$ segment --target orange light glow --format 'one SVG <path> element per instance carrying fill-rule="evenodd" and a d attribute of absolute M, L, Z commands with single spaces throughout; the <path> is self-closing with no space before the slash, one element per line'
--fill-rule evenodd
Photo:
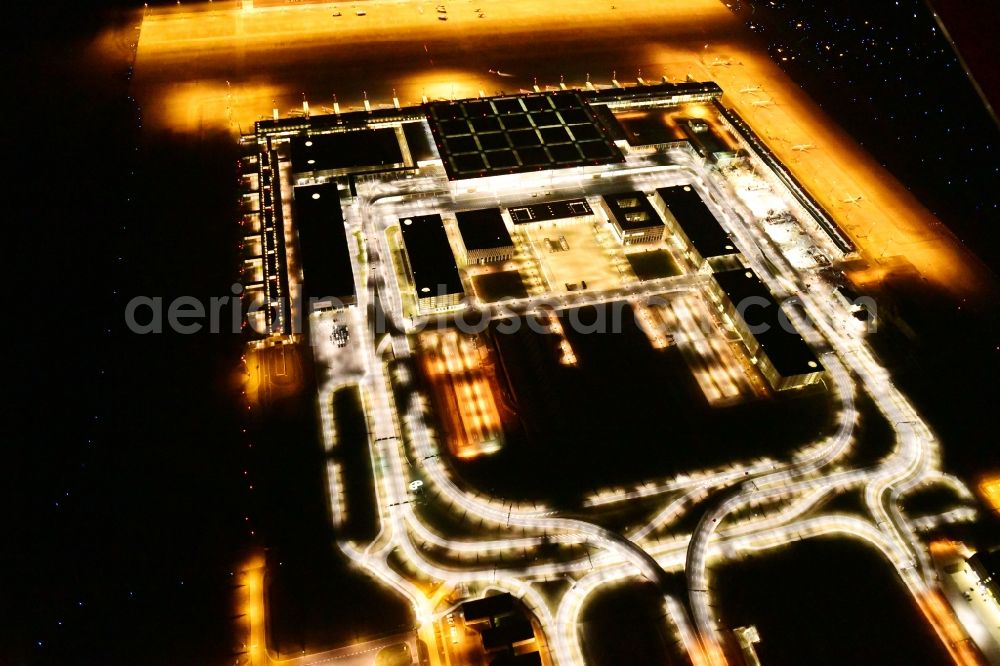
<path fill-rule="evenodd" d="M 503 438 L 501 417 L 494 395 L 498 389 L 491 354 L 477 343 L 477 338 L 461 335 L 454 331 L 430 332 L 421 335 L 422 360 L 425 373 L 431 380 L 435 400 L 442 408 L 435 411 L 441 415 L 451 452 L 458 458 L 473 458 L 499 448 Z"/>
<path fill-rule="evenodd" d="M 714 641 L 706 637 L 702 637 L 701 641 L 703 646 L 703 654 L 691 655 L 693 664 L 703 664 L 706 666 L 727 666 L 728 662 L 721 647 Z"/>
<path fill-rule="evenodd" d="M 986 477 L 980 482 L 978 487 L 980 492 L 988 506 L 1000 515 L 1000 473 L 995 473 Z"/>
<path fill-rule="evenodd" d="M 979 666 L 984 663 L 974 648 L 949 607 L 938 591 L 930 591 L 916 598 L 918 605 L 944 644 L 955 664 L 959 666 Z"/>
<path fill-rule="evenodd" d="M 698 44 L 650 45 L 647 60 L 660 64 L 662 71 L 674 81 L 689 74 L 697 80 L 715 80 L 725 92 L 724 104 L 735 109 L 858 246 L 861 255 L 873 270 L 863 277 L 872 282 L 908 263 L 925 279 L 952 293 L 972 295 L 983 294 L 989 279 L 984 269 L 921 203 L 867 153 L 853 138 L 831 122 L 809 97 L 760 49 L 730 33 L 712 41 L 708 50 L 704 49 L 708 36 Z M 816 148 L 805 152 L 792 149 L 800 144 L 811 144 Z M 860 200 L 847 202 L 848 195 L 861 196 Z M 741 92 L 760 88 L 757 93 Z"/>
<path fill-rule="evenodd" d="M 929 543 L 929 550 L 933 556 L 954 556 L 959 554 L 955 543 L 946 539 L 939 539 Z"/>
<path fill-rule="evenodd" d="M 246 618 L 246 624 L 247 638 L 245 648 L 251 664 L 261 664 L 267 662 L 267 654 L 265 630 L 266 619 L 265 614 L 263 577 L 265 561 L 263 555 L 255 554 L 248 558 L 238 573 L 242 579 L 242 593 L 238 601 L 238 612 Z"/>

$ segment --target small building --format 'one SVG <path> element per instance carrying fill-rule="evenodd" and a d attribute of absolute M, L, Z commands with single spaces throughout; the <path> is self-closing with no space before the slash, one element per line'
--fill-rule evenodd
<path fill-rule="evenodd" d="M 501 622 L 482 631 L 481 636 L 484 649 L 487 653 L 494 651 L 515 648 L 531 643 L 535 639 L 533 628 L 527 619 L 515 616 L 506 618 Z"/>
<path fill-rule="evenodd" d="M 466 624 L 492 623 L 495 618 L 510 615 L 514 610 L 514 599 L 509 593 L 502 593 L 464 602 L 462 606 L 463 618 Z"/>
<path fill-rule="evenodd" d="M 505 262 L 513 257 L 515 250 L 513 241 L 508 231 L 499 208 L 488 208 L 455 213 L 464 249 L 463 260 L 464 265 Z"/>
<path fill-rule="evenodd" d="M 730 160 L 735 157 L 735 153 L 704 119 L 679 119 L 679 124 L 694 148 L 701 156 L 713 163 L 718 163 Z"/>
<path fill-rule="evenodd" d="M 406 269 L 416 293 L 418 312 L 423 315 L 454 308 L 460 305 L 465 294 L 452 249 L 441 216 L 437 214 L 410 217 L 400 220 L 405 256 Z"/>
<path fill-rule="evenodd" d="M 751 357 L 773 389 L 784 390 L 805 386 L 821 381 L 824 370 L 817 357 L 803 338 L 794 328 L 769 289 L 751 269 L 742 268 L 714 273 L 709 294 L 721 311 L 738 332 Z"/>
<path fill-rule="evenodd" d="M 669 229 L 680 241 L 686 256 L 698 269 L 707 264 L 714 270 L 722 270 L 740 268 L 739 251 L 729 234 L 723 229 L 716 218 L 695 189 L 690 184 L 657 188 L 653 200 L 654 206 L 663 216 Z"/>
<path fill-rule="evenodd" d="M 620 241 L 626 246 L 655 243 L 662 239 L 664 230 L 664 222 L 643 192 L 634 191 L 623 193 L 604 195 L 601 200 L 601 204 Z"/>
<path fill-rule="evenodd" d="M 337 310 L 356 304 L 356 288 L 351 258 L 350 242 L 347 235 L 337 183 L 325 183 L 295 187 L 293 191 L 293 226 L 297 231 L 304 282 L 303 294 L 311 312 Z"/>

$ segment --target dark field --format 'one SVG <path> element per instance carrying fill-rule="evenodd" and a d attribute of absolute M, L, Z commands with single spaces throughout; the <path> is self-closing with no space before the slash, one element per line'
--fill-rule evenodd
<path fill-rule="evenodd" d="M 647 480 L 764 455 L 783 457 L 827 432 L 832 424 L 831 402 L 822 387 L 728 407 L 709 407 L 676 347 L 655 351 L 635 323 L 630 309 L 621 303 L 600 309 L 611 323 L 615 308 L 621 312 L 620 333 L 575 333 L 570 323 L 576 315 L 585 326 L 597 321 L 594 308 L 565 311 L 559 315 L 580 364 L 571 367 L 560 364 L 556 336 L 534 333 L 525 326 L 512 335 L 494 331 L 493 337 L 523 428 L 508 434 L 506 447 L 493 456 L 472 461 L 452 461 L 462 476 L 482 491 L 516 499 L 549 499 L 573 505 L 581 496 L 613 484 Z"/>
<path fill-rule="evenodd" d="M 651 250 L 653 251 L 626 253 L 626 257 L 638 279 L 642 281 L 681 275 L 681 271 L 667 250 Z"/>
<path fill-rule="evenodd" d="M 844 539 L 813 539 L 795 543 L 784 550 L 764 553 L 759 556 L 713 570 L 712 582 L 722 623 L 727 628 L 756 625 L 762 640 L 756 647 L 761 663 L 775 666 L 809 664 L 818 666 L 852 664 L 905 664 L 927 666 L 951 663 L 948 655 L 888 563 L 875 551 L 865 545 Z"/>
<path fill-rule="evenodd" d="M 526 298 L 528 294 L 526 287 L 519 273 L 515 271 L 506 271 L 502 272 L 490 273 L 473 277 L 472 281 L 477 294 L 484 302 L 495 302 L 504 299 L 517 299 Z"/>
<path fill-rule="evenodd" d="M 590 666 L 616 666 L 620 664 L 679 666 L 689 663 L 683 648 L 672 634 L 665 613 L 663 594 L 652 584 L 644 581 L 627 583 L 598 590 L 589 600 L 583 611 L 580 627 L 585 658 Z"/>

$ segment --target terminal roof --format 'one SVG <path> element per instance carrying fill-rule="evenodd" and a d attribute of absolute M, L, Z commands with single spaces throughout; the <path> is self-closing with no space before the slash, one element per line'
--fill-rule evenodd
<path fill-rule="evenodd" d="M 605 126 L 595 117 L 588 104 L 578 91 L 560 91 L 533 94 L 430 103 L 426 106 L 427 118 L 448 175 L 452 180 L 548 169 L 624 162 L 624 158 L 607 134 Z"/>
<path fill-rule="evenodd" d="M 533 651 L 516 655 L 505 654 L 501 655 L 490 661 L 490 666 L 543 666 L 539 651 Z"/>

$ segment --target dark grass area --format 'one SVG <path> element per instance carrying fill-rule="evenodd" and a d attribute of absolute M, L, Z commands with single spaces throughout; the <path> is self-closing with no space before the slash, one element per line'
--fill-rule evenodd
<path fill-rule="evenodd" d="M 966 504 L 965 500 L 961 499 L 951 488 L 939 484 L 924 487 L 914 491 L 905 497 L 901 503 L 903 510 L 910 516 L 936 515 Z"/>
<path fill-rule="evenodd" d="M 668 251 L 660 249 L 650 251 L 629 253 L 625 255 L 635 274 L 640 281 L 676 276 L 682 272 Z"/>
<path fill-rule="evenodd" d="M 589 666 L 618 666 L 622 664 L 671 666 L 689 663 L 683 655 L 684 651 L 670 632 L 664 606 L 663 593 L 653 584 L 646 582 L 630 582 L 604 588 L 595 592 L 584 609 L 579 627 L 585 658 Z"/>
<path fill-rule="evenodd" d="M 950 663 L 947 652 L 940 643 L 891 567 L 877 552 L 865 545 L 846 539 L 812 539 L 794 543 L 781 550 L 767 552 L 742 561 L 713 569 L 712 585 L 722 625 L 729 628 L 756 624 L 762 639 L 756 647 L 761 663 L 775 666 L 809 664 L 817 666 L 853 664 L 880 664 L 941 665 Z"/>
<path fill-rule="evenodd" d="M 337 446 L 332 456 L 341 464 L 341 473 L 346 501 L 346 520 L 341 538 L 361 542 L 369 542 L 377 536 L 380 524 L 376 510 L 377 506 L 369 445 L 368 426 L 364 412 L 359 389 L 355 387 L 336 390 L 332 399 L 337 435 Z"/>
<path fill-rule="evenodd" d="M 918 280 L 899 278 L 872 292 L 879 309 L 879 329 L 871 339 L 874 348 L 891 372 L 894 380 L 927 420 L 942 444 L 944 466 L 973 482 L 985 471 L 1000 467 L 1000 452 L 987 435 L 989 419 L 1000 399 L 1000 312 L 990 306 L 978 308 L 955 301 L 934 291 Z"/>
<path fill-rule="evenodd" d="M 785 457 L 794 449 L 831 431 L 831 401 L 822 387 L 776 395 L 772 399 L 720 408 L 708 406 L 677 349 L 653 350 L 624 303 L 602 309 L 610 325 L 616 309 L 620 312 L 620 333 L 574 333 L 570 310 L 560 317 L 580 363 L 575 367 L 560 365 L 556 336 L 536 333 L 524 326 L 516 333 L 502 334 L 495 325 L 493 338 L 502 359 L 501 368 L 512 388 L 524 434 L 510 433 L 502 450 L 491 457 L 470 461 L 451 461 L 461 475 L 482 492 L 515 499 L 543 499 L 572 507 L 584 495 L 616 483 L 636 482 L 762 455 Z M 595 309 L 586 308 L 578 312 L 583 326 L 594 323 Z"/>
<path fill-rule="evenodd" d="M 855 489 L 838 493 L 818 506 L 817 510 L 826 513 L 844 513 L 857 515 L 867 519 L 870 515 L 864 497 L 863 490 Z"/>
<path fill-rule="evenodd" d="M 312 651 L 326 649 L 411 629 L 414 625 L 414 617 L 405 601 L 359 570 L 339 552 L 323 552 L 317 543 L 315 548 L 303 549 L 283 555 L 270 553 L 268 559 L 267 602 L 277 611 L 269 617 L 270 646 L 284 656 L 295 656 L 303 650 Z"/>
<path fill-rule="evenodd" d="M 313 397 L 317 393 L 311 360 L 305 358 L 301 393 L 276 401 L 259 423 L 255 449 L 260 476 L 255 491 L 263 543 L 268 547 L 267 577 L 269 636 L 272 647 L 285 655 L 328 648 L 412 627 L 412 614 L 407 603 L 359 570 L 338 551 L 335 540 L 350 536 L 336 534 L 332 524 L 327 487 L 326 464 Z M 348 497 L 372 492 L 366 428 L 357 392 L 341 391 L 332 398 L 342 432 L 339 447 L 343 450 Z M 373 506 L 356 503 L 359 512 L 348 526 L 349 533 L 374 536 L 378 528 Z"/>
<path fill-rule="evenodd" d="M 61 152 L 35 145 L 54 164 L 74 164 L 74 176 L 34 198 L 34 247 L 45 248 L 45 258 L 36 258 L 34 288 L 64 304 L 36 351 L 24 354 L 33 367 L 19 376 L 39 378 L 40 399 L 17 417 L 29 422 L 9 444 L 27 454 L 14 468 L 26 491 L 10 508 L 19 517 L 5 548 L 2 603 L 17 606 L 0 614 L 15 620 L 1 631 L 12 631 L 0 651 L 13 655 L 8 663 L 123 664 L 230 663 L 235 652 L 233 569 L 251 539 L 243 518 L 252 510 L 243 473 L 249 466 L 237 385 L 233 381 L 244 341 L 239 335 L 135 335 L 124 330 L 123 304 L 134 295 L 198 296 L 225 294 L 236 276 L 238 227 L 234 224 L 232 169 L 236 153 L 229 138 L 208 135 L 196 143 L 177 136 L 144 135 L 135 152 L 124 91 L 120 106 L 100 97 L 114 94 L 114 77 L 103 81 L 99 70 L 77 73 L 80 85 L 92 86 L 93 100 L 77 101 L 71 110 L 99 126 L 113 125 L 93 147 L 89 162 L 65 161 Z M 80 128 L 51 119 L 48 136 L 80 147 Z M 41 242 L 57 234 L 60 243 Z M 52 102 L 65 115 L 68 106 Z"/>
<path fill-rule="evenodd" d="M 864 392 L 863 387 L 859 386 L 858 393 L 855 397 L 855 407 L 860 415 L 860 421 L 855 425 L 854 434 L 854 442 L 847 459 L 851 465 L 858 467 L 865 467 L 874 465 L 892 453 L 896 445 L 896 437 L 893 428 L 868 394 Z"/>
<path fill-rule="evenodd" d="M 32 230 L 33 239 L 17 239 L 32 302 L 61 304 L 35 309 L 13 361 L 23 401 L 10 405 L 14 420 L 4 437 L 17 475 L 7 505 L 13 517 L 0 571 L 0 617 L 0 662 L 42 664 L 231 664 L 239 649 L 232 573 L 251 547 L 270 547 L 272 556 L 308 567 L 300 576 L 329 597 L 328 606 L 343 607 L 326 506 L 323 461 L 315 435 L 314 399 L 304 401 L 308 414 L 280 413 L 270 430 L 287 451 L 267 444 L 267 429 L 249 424 L 237 380 L 245 338 L 239 334 L 135 335 L 124 328 L 123 310 L 133 295 L 206 299 L 227 294 L 239 275 L 236 172 L 237 146 L 228 134 L 188 136 L 139 130 L 140 116 L 127 96 L 127 47 L 120 62 L 97 64 L 84 57 L 87 27 L 106 18 L 94 11 L 79 26 L 80 39 L 36 46 L 45 56 L 17 62 L 25 79 L 38 88 L 25 96 L 43 101 L 39 109 L 16 119 L 28 145 L 12 149 L 24 157 L 16 229 Z M 336 616 L 316 613 L 300 617 L 305 628 L 325 635 Z M 404 605 L 388 600 L 376 620 L 409 613 Z M 68 175 L 51 178 L 40 175 L 55 167 Z"/>
<path fill-rule="evenodd" d="M 528 291 L 519 273 L 515 271 L 505 271 L 474 276 L 472 280 L 476 292 L 484 302 L 495 302 L 505 299 L 520 299 L 528 297 Z"/>
<path fill-rule="evenodd" d="M 940 17 L 959 54 L 994 111 L 994 119 L 1000 106 L 1000 70 L 996 67 L 995 56 L 991 47 L 995 34 L 1000 31 L 1000 12 L 995 4 L 989 0 L 930 0 L 930 4 Z"/>

